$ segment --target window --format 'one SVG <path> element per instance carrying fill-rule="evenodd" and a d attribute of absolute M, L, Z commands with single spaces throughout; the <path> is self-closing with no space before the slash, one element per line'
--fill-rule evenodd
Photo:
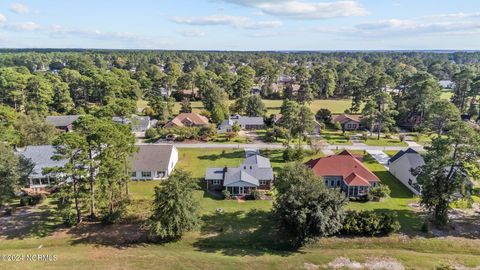
<path fill-rule="evenodd" d="M 268 180 L 259 180 L 259 184 L 262 185 L 268 185 Z"/>
<path fill-rule="evenodd" d="M 137 177 L 137 175 L 136 171 L 132 171 L 134 172 L 131 172 L 131 177 Z"/>
<path fill-rule="evenodd" d="M 165 177 L 165 172 L 163 171 L 157 171 L 157 177 L 161 178 Z"/>
<path fill-rule="evenodd" d="M 213 180 L 213 185 L 220 185 L 221 184 L 221 180 Z"/>
<path fill-rule="evenodd" d="M 141 174 L 142 177 L 151 177 L 151 172 L 149 171 L 142 171 Z"/>
<path fill-rule="evenodd" d="M 410 178 L 408 181 L 408 183 L 411 187 L 413 183 L 413 182 Z"/>

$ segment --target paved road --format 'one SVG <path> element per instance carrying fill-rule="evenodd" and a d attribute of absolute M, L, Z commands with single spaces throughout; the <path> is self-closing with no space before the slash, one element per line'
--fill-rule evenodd
<path fill-rule="evenodd" d="M 255 143 L 249 144 L 225 144 L 203 143 L 172 143 L 178 148 L 208 148 L 212 149 L 217 148 L 234 148 L 243 149 L 247 148 L 270 149 L 283 149 L 284 145 L 278 144 Z M 408 148 L 403 146 L 378 146 L 356 145 L 328 145 L 323 149 L 332 151 L 345 149 L 348 150 L 367 150 L 390 151 L 395 151 L 404 150 Z M 424 150 L 422 146 L 417 146 L 415 147 L 411 147 L 415 150 L 420 151 Z M 309 146 L 305 145 L 304 148 L 309 148 Z"/>

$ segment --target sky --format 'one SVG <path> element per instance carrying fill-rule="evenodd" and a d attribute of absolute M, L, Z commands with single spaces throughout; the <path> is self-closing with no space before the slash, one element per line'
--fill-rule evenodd
<path fill-rule="evenodd" d="M 474 0 L 134 0 L 30 0 L 10 1 L 0 0 L 0 48 L 72 48 L 139 49 L 210 50 L 231 50 L 238 51 L 261 50 L 480 50 L 480 0 Z"/>

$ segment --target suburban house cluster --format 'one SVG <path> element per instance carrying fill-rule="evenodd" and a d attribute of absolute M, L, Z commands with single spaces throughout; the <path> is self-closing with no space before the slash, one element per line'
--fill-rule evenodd
<path fill-rule="evenodd" d="M 175 146 L 167 144 L 151 144 L 147 145 L 137 145 L 138 151 L 131 156 L 130 161 L 131 180 L 160 180 L 168 178 L 172 173 L 178 161 L 178 150 Z M 41 145 L 39 146 L 28 146 L 23 149 L 18 149 L 17 154 L 21 155 L 32 162 L 35 166 L 29 175 L 26 184 L 28 188 L 35 190 L 41 190 L 60 183 L 65 180 L 63 175 L 59 175 L 53 172 L 46 172 L 47 169 L 62 167 L 67 163 L 67 160 L 58 160 L 54 159 L 56 149 L 51 145 Z"/>

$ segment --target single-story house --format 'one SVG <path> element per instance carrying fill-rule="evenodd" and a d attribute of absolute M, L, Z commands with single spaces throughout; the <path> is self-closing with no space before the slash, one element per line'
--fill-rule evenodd
<path fill-rule="evenodd" d="M 446 89 L 453 89 L 455 87 L 455 83 L 453 81 L 449 80 L 442 80 L 438 81 L 439 85 L 443 88 Z"/>
<path fill-rule="evenodd" d="M 354 131 L 360 129 L 361 125 L 360 115 L 343 114 L 337 116 L 333 118 L 333 123 L 339 122 L 341 125 L 343 130 L 348 131 Z"/>
<path fill-rule="evenodd" d="M 48 168 L 63 167 L 67 162 L 67 160 L 54 160 L 51 158 L 55 155 L 56 149 L 51 145 L 41 145 L 37 146 L 27 146 L 22 150 L 18 150 L 17 153 L 32 162 L 34 166 L 32 170 L 28 176 L 28 180 L 27 187 L 34 189 L 42 189 L 53 185 L 58 183 L 58 176 L 53 173 L 44 173 L 44 169 Z"/>
<path fill-rule="evenodd" d="M 242 130 L 254 130 L 263 129 L 265 125 L 263 117 L 255 117 L 241 116 L 237 114 L 238 115 L 228 116 L 230 117 L 226 120 L 225 120 L 219 125 L 217 129 L 217 133 L 221 134 L 229 132 L 232 132 L 232 128 L 236 122 L 239 124 Z"/>
<path fill-rule="evenodd" d="M 157 120 L 151 120 L 149 116 L 137 116 L 139 115 L 132 114 L 129 118 L 114 116 L 116 117 L 112 117 L 112 121 L 113 121 L 117 123 L 126 125 L 130 125 L 132 129 L 132 132 L 138 137 L 144 137 L 146 131 L 157 123 Z"/>
<path fill-rule="evenodd" d="M 423 157 L 417 152 L 411 148 L 408 148 L 406 151 L 401 150 L 388 161 L 389 169 L 390 173 L 396 177 L 403 184 L 416 195 L 420 195 L 421 191 L 421 188 L 417 182 L 416 178 L 411 171 L 421 166 L 425 165 Z"/>
<path fill-rule="evenodd" d="M 242 196 L 251 194 L 255 190 L 270 190 L 272 187 L 274 179 L 273 171 L 269 159 L 259 155 L 253 154 L 246 157 L 243 163 L 238 167 L 211 168 L 207 168 L 205 178 L 206 186 L 208 190 L 215 191 L 228 190 L 232 196 Z"/>
<path fill-rule="evenodd" d="M 178 151 L 175 146 L 168 144 L 148 144 L 144 145 L 137 145 L 139 151 L 130 158 L 131 166 L 131 180 L 159 180 L 168 178 L 173 171 L 178 161 Z"/>
<path fill-rule="evenodd" d="M 346 150 L 345 150 L 339 154 L 307 161 L 306 166 L 312 169 L 315 174 L 323 178 L 326 187 L 331 188 L 340 188 L 349 198 L 358 198 L 367 196 L 370 189 L 378 185 L 380 179 L 373 173 L 356 157 Z"/>
<path fill-rule="evenodd" d="M 209 124 L 209 120 L 205 117 L 197 113 L 181 113 L 165 125 L 164 128 L 181 127 L 199 127 L 208 126 Z"/>
<path fill-rule="evenodd" d="M 69 132 L 73 130 L 73 123 L 80 118 L 80 115 L 68 115 L 64 116 L 47 116 L 46 118 L 46 122 L 51 124 L 55 126 L 58 129 L 62 130 L 66 132 Z"/>

